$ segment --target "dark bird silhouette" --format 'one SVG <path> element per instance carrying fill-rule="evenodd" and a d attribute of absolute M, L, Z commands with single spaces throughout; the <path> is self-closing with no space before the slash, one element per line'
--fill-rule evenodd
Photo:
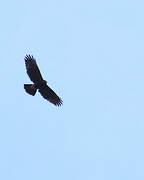
<path fill-rule="evenodd" d="M 36 61 L 33 56 L 29 55 L 26 55 L 25 58 L 24 57 L 27 73 L 30 79 L 33 83 L 34 84 L 24 84 L 24 88 L 27 93 L 33 96 L 35 95 L 37 90 L 38 90 L 43 97 L 44 98 L 50 102 L 57 106 L 61 106 L 63 102 L 58 96 L 47 84 L 47 82 L 43 79 L 37 64 Z"/>

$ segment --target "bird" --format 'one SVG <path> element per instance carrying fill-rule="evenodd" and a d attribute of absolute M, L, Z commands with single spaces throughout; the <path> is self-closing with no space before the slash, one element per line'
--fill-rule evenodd
<path fill-rule="evenodd" d="M 33 96 L 35 96 L 37 89 L 40 94 L 41 94 L 44 99 L 48 100 L 48 101 L 56 106 L 61 106 L 63 103 L 62 99 L 47 85 L 47 81 L 43 79 L 43 78 L 40 71 L 35 58 L 31 55 L 27 54 L 24 58 L 25 61 L 26 71 L 30 79 L 33 83 L 34 84 L 24 84 L 24 88 L 27 93 Z"/>

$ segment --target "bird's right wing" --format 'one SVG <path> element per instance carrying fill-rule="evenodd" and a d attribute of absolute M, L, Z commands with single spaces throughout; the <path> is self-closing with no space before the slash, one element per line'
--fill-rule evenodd
<path fill-rule="evenodd" d="M 43 80 L 42 76 L 38 67 L 36 61 L 33 57 L 34 56 L 26 55 L 25 58 L 24 57 L 26 67 L 27 73 L 32 82 L 35 83 L 39 82 L 39 81 Z"/>

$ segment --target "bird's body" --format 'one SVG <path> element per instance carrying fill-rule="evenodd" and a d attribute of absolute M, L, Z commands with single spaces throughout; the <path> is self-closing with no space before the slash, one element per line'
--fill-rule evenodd
<path fill-rule="evenodd" d="M 62 101 L 54 91 L 47 85 L 47 81 L 44 80 L 37 65 L 36 60 L 32 57 L 34 56 L 26 55 L 25 58 L 24 57 L 27 73 L 30 79 L 34 84 L 24 84 L 24 88 L 27 93 L 29 93 L 29 94 L 34 96 L 36 94 L 37 90 L 38 90 L 43 97 L 44 98 L 55 105 L 58 106 L 62 105 Z"/>

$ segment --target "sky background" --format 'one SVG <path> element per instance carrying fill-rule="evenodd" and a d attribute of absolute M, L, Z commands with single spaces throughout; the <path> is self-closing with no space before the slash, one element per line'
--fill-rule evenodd
<path fill-rule="evenodd" d="M 98 180 L 144 180 L 144 2 L 139 0 L 103 0 L 99 1 L 85 0 L 62 1 L 30 0 L 20 1 L 16 0 L 10 1 L 6 0 L 0 2 L 0 69 L 0 79 L 1 83 L 0 98 L 0 180 Z M 27 95 L 23 88 L 23 83 L 31 83 L 26 73 L 24 62 L 24 56 L 31 53 L 36 59 L 43 76 L 47 81 L 49 86 L 63 99 L 64 105 L 61 107 L 57 107 L 42 98 L 38 92 L 35 97 Z"/>

